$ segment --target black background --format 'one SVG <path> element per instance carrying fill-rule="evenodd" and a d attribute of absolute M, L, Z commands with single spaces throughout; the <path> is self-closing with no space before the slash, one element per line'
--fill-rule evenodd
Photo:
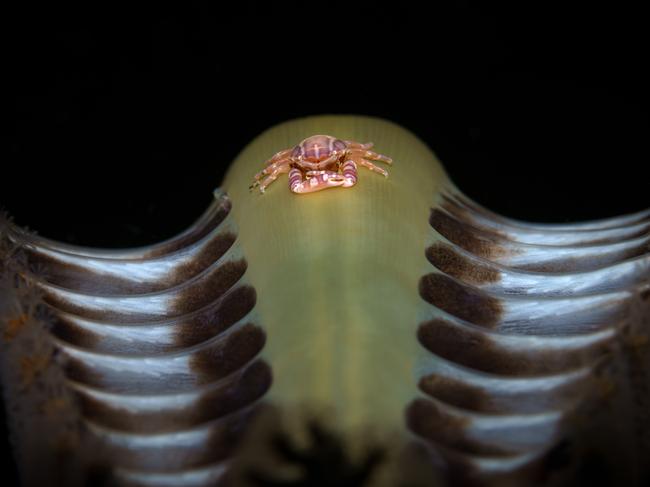
<path fill-rule="evenodd" d="M 90 245 L 139 245 L 176 234 L 203 211 L 227 166 L 243 146 L 268 127 L 293 117 L 325 113 L 358 113 L 388 118 L 415 132 L 435 151 L 458 186 L 478 202 L 509 216 L 528 220 L 565 221 L 602 217 L 638 210 L 650 204 L 643 169 L 648 165 L 649 117 L 646 16 L 624 3 L 604 7 L 532 2 L 346 2 L 285 4 L 239 1 L 234 5 L 223 2 L 181 3 L 174 7 L 83 9 L 76 7 L 27 7 L 3 18 L 9 52 L 4 61 L 10 124 L 3 147 L 0 202 L 20 223 L 54 238 Z"/>
<path fill-rule="evenodd" d="M 478 202 L 508 216 L 529 220 L 560 222 L 605 217 L 641 209 L 650 205 L 644 169 L 648 166 L 649 114 L 646 16 L 622 1 L 605 7 L 573 3 L 523 2 L 307 2 L 288 4 L 239 1 L 235 4 L 179 2 L 174 6 L 84 8 L 29 5 L 2 16 L 4 36 L 3 77 L 9 127 L 2 135 L 0 203 L 16 220 L 46 236 L 80 244 L 107 246 L 141 245 L 174 235 L 195 219 L 207 205 L 226 168 L 243 146 L 268 127 L 298 116 L 326 113 L 366 114 L 390 119 L 413 131 L 435 151 L 458 186 Z"/>

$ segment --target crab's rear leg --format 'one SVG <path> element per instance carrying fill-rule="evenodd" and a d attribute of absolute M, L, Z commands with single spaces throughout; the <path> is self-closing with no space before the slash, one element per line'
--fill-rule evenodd
<path fill-rule="evenodd" d="M 374 144 L 373 142 L 363 143 L 358 142 L 350 140 L 344 140 L 349 149 L 359 149 L 366 150 L 371 148 Z"/>
<path fill-rule="evenodd" d="M 254 176 L 254 180 L 259 180 L 265 176 L 271 174 L 278 168 L 283 165 L 289 165 L 291 161 L 288 159 L 282 159 L 274 163 L 268 165 Z"/>
<path fill-rule="evenodd" d="M 388 176 L 388 172 L 382 168 L 376 165 L 360 156 L 350 156 L 350 160 L 359 165 L 365 167 L 371 171 L 379 173 L 386 177 Z"/>
<path fill-rule="evenodd" d="M 347 153 L 352 157 L 359 157 L 374 160 L 380 161 L 388 164 L 392 164 L 393 160 L 389 157 L 369 150 L 361 149 L 352 149 Z"/>
<path fill-rule="evenodd" d="M 293 148 L 289 149 L 283 150 L 278 152 L 265 162 L 266 167 L 267 166 L 273 164 L 284 159 L 288 159 L 290 155 L 293 150 Z"/>
<path fill-rule="evenodd" d="M 280 174 L 287 173 L 290 169 L 290 164 L 286 163 L 277 166 L 263 181 L 257 180 L 250 186 L 251 191 L 255 187 L 259 185 L 259 192 L 264 193 L 266 188 L 279 177 Z"/>

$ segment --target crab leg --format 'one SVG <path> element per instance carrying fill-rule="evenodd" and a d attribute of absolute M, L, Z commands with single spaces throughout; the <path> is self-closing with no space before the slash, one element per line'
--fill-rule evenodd
<path fill-rule="evenodd" d="M 362 150 L 370 149 L 375 144 L 372 142 L 365 143 L 361 143 L 354 141 L 348 140 L 344 140 L 344 141 L 347 145 L 349 149 L 364 149 Z"/>
<path fill-rule="evenodd" d="M 388 172 L 382 168 L 365 159 L 360 156 L 353 156 L 349 159 L 353 161 L 358 165 L 363 166 L 367 168 L 371 171 L 379 173 L 386 177 L 388 176 Z"/>
<path fill-rule="evenodd" d="M 288 157 L 291 153 L 293 149 L 291 148 L 289 149 L 283 150 L 278 152 L 265 162 L 265 165 L 270 165 Z"/>
<path fill-rule="evenodd" d="M 361 157 L 373 160 L 376 160 L 390 164 L 393 162 L 391 158 L 375 152 L 374 151 L 357 149 L 352 149 L 349 151 L 349 155 L 355 157 Z"/>
<path fill-rule="evenodd" d="M 278 168 L 283 165 L 290 165 L 290 159 L 282 159 L 278 161 L 269 165 L 255 175 L 255 180 L 259 180 L 264 176 L 270 174 Z"/>
<path fill-rule="evenodd" d="M 306 179 L 303 175 L 302 171 L 294 167 L 289 173 L 289 187 L 292 192 L 301 194 L 318 191 L 332 187 L 345 186 L 346 182 L 345 176 L 333 171 L 310 171 L 306 173 Z"/>
<path fill-rule="evenodd" d="M 281 165 L 271 172 L 271 174 L 267 177 L 260 183 L 258 179 L 251 187 L 251 189 L 255 187 L 259 183 L 259 192 L 264 193 L 266 188 L 280 176 L 278 175 L 289 172 L 290 167 L 287 163 L 283 165 Z"/>

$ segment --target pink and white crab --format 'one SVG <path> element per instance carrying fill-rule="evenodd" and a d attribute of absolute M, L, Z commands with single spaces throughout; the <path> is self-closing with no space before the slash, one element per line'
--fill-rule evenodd
<path fill-rule="evenodd" d="M 305 139 L 296 146 L 276 153 L 273 157 L 266 161 L 266 168 L 255 175 L 255 180 L 250 187 L 251 190 L 258 186 L 261 193 L 283 173 L 289 173 L 289 186 L 291 191 L 295 193 L 309 193 L 332 187 L 351 187 L 357 183 L 357 169 L 359 165 L 388 177 L 388 172 L 369 161 L 374 160 L 392 164 L 391 158 L 369 150 L 373 145 L 372 141 L 366 144 L 348 140 L 343 140 L 327 135 L 314 135 Z"/>

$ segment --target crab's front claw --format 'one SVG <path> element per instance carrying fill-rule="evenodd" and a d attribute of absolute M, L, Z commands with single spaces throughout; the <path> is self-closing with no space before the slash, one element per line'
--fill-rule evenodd
<path fill-rule="evenodd" d="M 335 181 L 343 178 L 343 175 L 339 173 L 334 171 L 322 170 L 312 170 L 307 172 L 304 174 L 308 177 L 306 178 L 322 177 L 323 180 L 328 181 Z"/>
<path fill-rule="evenodd" d="M 336 187 L 340 186 L 345 185 L 346 181 L 345 175 L 337 172 L 331 171 L 306 171 L 307 180 L 308 184 L 320 184 L 327 185 L 327 187 Z M 314 183 L 310 182 L 313 180 L 317 181 Z"/>
<path fill-rule="evenodd" d="M 297 169 L 293 169 L 289 175 L 289 184 L 292 192 L 301 194 L 314 192 L 333 187 L 345 186 L 346 181 L 345 176 L 333 171 L 307 171 L 304 179 L 301 172 Z"/>

